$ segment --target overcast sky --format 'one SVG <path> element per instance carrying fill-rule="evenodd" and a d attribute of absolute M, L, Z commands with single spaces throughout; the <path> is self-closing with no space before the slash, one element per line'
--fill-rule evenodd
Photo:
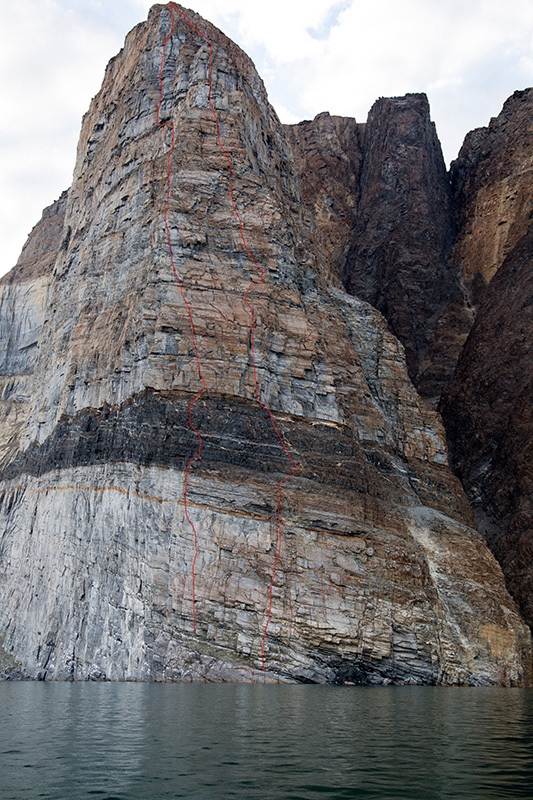
<path fill-rule="evenodd" d="M 252 57 L 266 85 L 271 101 L 284 123 L 310 119 L 322 111 L 352 116 L 362 123 L 376 98 L 426 91 L 447 162 L 455 158 L 467 131 L 485 124 L 500 112 L 503 102 L 514 90 L 533 85 L 533 0 L 266 0 L 194 0 L 193 9 L 217 25 Z M 0 275 L 13 266 L 27 235 L 46 207 L 70 184 L 82 114 L 101 84 L 106 63 L 120 49 L 127 31 L 145 18 L 152 3 L 146 0 L 0 0 Z"/>

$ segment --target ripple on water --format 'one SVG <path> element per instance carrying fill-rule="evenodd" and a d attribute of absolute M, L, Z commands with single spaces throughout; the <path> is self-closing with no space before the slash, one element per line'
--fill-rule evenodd
<path fill-rule="evenodd" d="M 0 688 L 0 767 L 2 800 L 86 800 L 93 797 L 108 800 L 162 800 L 166 798 L 308 800 L 315 797 L 396 800 L 496 800 L 533 798 L 533 690 L 417 687 L 334 687 L 281 685 L 1 683 Z"/>

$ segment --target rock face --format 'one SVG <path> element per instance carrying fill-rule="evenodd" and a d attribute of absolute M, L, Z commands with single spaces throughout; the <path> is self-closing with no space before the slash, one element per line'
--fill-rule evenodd
<path fill-rule="evenodd" d="M 405 347 L 409 374 L 421 395 L 436 404 L 443 386 L 452 376 L 458 356 L 472 323 L 462 285 L 449 258 L 455 231 L 450 184 L 426 96 L 421 93 L 395 98 L 380 98 L 371 109 L 366 125 L 358 125 L 353 120 L 321 114 L 315 120 L 287 128 L 303 180 L 303 199 L 320 231 L 321 254 L 327 274 L 340 278 L 348 292 L 369 302 L 383 313 L 392 331 Z"/>
<path fill-rule="evenodd" d="M 15 332 L 2 351 L 3 470 L 0 497 L 0 661 L 4 674 L 52 679 L 277 680 L 521 685 L 531 680 L 531 638 L 506 591 L 501 571 L 476 529 L 462 489 L 449 470 L 440 418 L 423 406 L 407 375 L 404 351 L 379 312 L 326 279 L 323 254 L 332 253 L 335 226 L 348 228 L 349 192 L 332 217 L 314 222 L 302 204 L 302 191 L 320 197 L 321 182 L 301 181 L 299 163 L 250 60 L 230 40 L 195 14 L 172 4 L 152 8 L 148 21 L 130 32 L 122 52 L 109 64 L 103 85 L 84 119 L 73 182 L 66 199 L 63 227 L 56 226 L 54 270 L 49 274 L 51 246 L 35 230 L 24 252 L 44 255 L 24 281 L 20 265 L 3 285 L 2 326 Z M 342 161 L 346 140 L 359 130 L 325 118 L 317 127 L 320 142 L 328 129 Z"/>
<path fill-rule="evenodd" d="M 533 626 L 533 414 L 533 229 L 532 225 L 505 260 L 483 295 L 476 321 L 461 357 L 456 375 L 446 390 L 441 405 L 453 454 L 453 464 L 477 513 L 479 524 L 503 568 L 510 591 L 518 602 L 526 620 Z"/>
<path fill-rule="evenodd" d="M 0 417 L 2 424 L 2 434 L 0 438 L 0 469 L 7 464 L 18 447 L 19 437 L 27 420 L 28 403 L 33 390 L 32 375 L 38 355 L 38 345 L 44 321 L 47 294 L 55 261 L 62 238 L 67 192 L 43 212 L 43 217 L 33 230 L 14 269 L 0 280 Z"/>
<path fill-rule="evenodd" d="M 458 372 L 445 391 L 441 406 L 457 474 L 461 477 L 487 539 L 504 568 L 508 585 L 532 625 L 530 561 L 526 528 L 517 534 L 516 513 L 529 503 L 530 491 L 521 466 L 529 437 L 521 425 L 522 439 L 514 432 L 514 416 L 526 413 L 523 398 L 513 412 L 510 408 L 529 379 L 530 369 L 524 354 L 529 334 L 521 303 L 527 303 L 530 289 L 527 274 L 527 236 L 533 211 L 533 89 L 515 92 L 489 126 L 468 133 L 458 158 L 452 165 L 448 181 L 424 95 L 379 100 L 372 110 L 366 127 L 320 114 L 314 121 L 289 127 L 290 139 L 302 172 L 305 204 L 321 230 L 322 258 L 329 275 L 341 275 L 347 290 L 377 306 L 406 348 L 411 377 L 427 404 L 434 407 L 451 379 L 481 303 L 480 318 L 465 349 Z M 338 136 L 331 135 L 334 128 L 351 132 L 351 165 Z M 505 262 L 506 274 L 484 298 L 487 286 Z M 505 307 L 510 294 L 517 293 L 512 305 Z M 338 247 L 328 246 L 328 236 Z M 501 487 L 507 486 L 504 503 Z"/>
<path fill-rule="evenodd" d="M 330 282 L 341 284 L 340 279 L 343 273 L 357 217 L 360 194 L 360 181 L 363 158 L 364 124 L 358 124 L 355 119 L 333 116 L 326 112 L 318 115 L 313 121 L 305 121 L 298 124 L 284 126 L 301 177 L 302 199 L 312 218 L 316 229 L 315 238 L 319 246 L 318 257 Z"/>
<path fill-rule="evenodd" d="M 433 321 L 457 291 L 454 275 L 446 260 L 453 241 L 450 191 L 444 163 L 434 126 L 429 117 L 429 106 L 425 95 L 407 95 L 402 98 L 382 98 L 375 103 L 369 114 L 365 133 L 359 214 L 343 276 L 348 291 L 370 302 L 384 314 L 392 330 L 404 344 L 409 372 L 416 385 L 420 381 L 433 339 Z"/>
<path fill-rule="evenodd" d="M 527 232 L 533 210 L 533 89 L 515 92 L 506 102 L 499 116 L 491 120 L 488 127 L 475 130 L 467 136 L 457 159 L 452 165 L 450 173 L 458 231 L 453 254 L 453 260 L 457 270 L 463 277 L 474 305 L 479 305 L 484 287 L 488 284 L 517 243 Z"/>
<path fill-rule="evenodd" d="M 505 103 L 501 113 L 488 127 L 474 131 L 467 136 L 457 161 L 452 165 L 451 174 L 458 226 L 458 233 L 453 255 L 458 270 L 462 272 L 474 308 L 479 308 L 474 326 L 462 354 L 456 375 L 444 393 L 441 406 L 452 454 L 452 462 L 476 511 L 479 525 L 503 568 L 509 588 L 529 624 L 533 625 L 531 546 L 532 537 L 531 500 L 531 386 L 533 375 L 531 352 L 532 328 L 530 306 L 533 301 L 531 270 L 533 259 L 531 220 L 533 207 L 533 88 L 514 93 Z"/>

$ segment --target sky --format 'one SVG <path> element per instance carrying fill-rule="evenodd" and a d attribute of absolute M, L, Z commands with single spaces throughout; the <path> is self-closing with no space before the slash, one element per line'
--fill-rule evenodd
<path fill-rule="evenodd" d="M 486 125 L 513 92 L 533 85 L 533 2 L 527 0 L 271 0 L 184 0 L 183 6 L 190 7 L 222 29 L 250 55 L 266 85 L 271 101 L 283 123 L 311 119 L 322 111 L 353 117 L 363 123 L 374 101 L 381 96 L 399 96 L 409 92 L 426 92 L 447 163 L 456 157 L 467 131 Z M 43 208 L 53 202 L 70 184 L 82 117 L 100 86 L 107 61 L 120 50 L 127 31 L 146 18 L 151 2 L 144 0 L 0 0 L 0 276 L 14 265 L 27 236 L 39 219 Z"/>

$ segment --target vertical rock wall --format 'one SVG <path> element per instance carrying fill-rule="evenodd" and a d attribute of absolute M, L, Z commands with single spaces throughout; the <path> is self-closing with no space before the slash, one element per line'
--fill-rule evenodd
<path fill-rule="evenodd" d="M 397 98 L 383 98 L 375 103 L 364 126 L 348 120 L 321 115 L 312 122 L 290 127 L 290 137 L 303 177 L 304 201 L 321 229 L 326 272 L 338 275 L 348 292 L 369 302 L 383 313 L 391 330 L 405 346 L 409 374 L 421 395 L 435 405 L 443 385 L 450 379 L 472 321 L 466 305 L 463 289 L 449 259 L 454 237 L 454 225 L 449 181 L 426 96 L 413 94 Z M 342 130 L 344 139 L 333 132 Z"/>
<path fill-rule="evenodd" d="M 515 92 L 506 102 L 499 116 L 491 120 L 489 126 L 469 133 L 451 173 L 458 227 L 453 257 L 457 267 L 463 274 L 473 308 L 477 309 L 476 321 L 462 353 L 456 374 L 444 392 L 440 407 L 445 421 L 454 466 L 475 509 L 480 527 L 503 568 L 508 586 L 529 624 L 533 626 L 531 551 L 532 529 L 531 512 L 531 385 L 533 374 L 531 347 L 532 335 L 530 309 L 533 289 L 531 281 L 533 262 L 531 219 L 533 211 L 533 88 Z"/>
<path fill-rule="evenodd" d="M 533 509 L 531 503 L 533 488 L 533 418 L 531 413 L 533 397 L 533 229 L 531 228 L 506 258 L 484 293 L 474 326 L 461 357 L 456 375 L 444 392 L 441 407 L 453 453 L 453 464 L 476 511 L 479 524 L 503 568 L 509 587 L 529 624 L 533 626 Z"/>
<path fill-rule="evenodd" d="M 50 254 L 43 249 L 42 290 L 31 289 L 31 308 L 7 294 L 4 329 L 32 330 L 34 355 L 23 361 L 24 346 L 5 345 L 6 363 L 25 370 L 25 412 L 2 430 L 4 457 L 0 497 L 0 629 L 3 672 L 50 679 L 277 680 L 521 685 L 531 680 L 530 637 L 506 591 L 501 571 L 476 530 L 463 491 L 449 469 L 440 417 L 425 408 L 407 375 L 404 349 L 377 310 L 328 282 L 324 264 L 338 230 L 344 230 L 355 187 L 351 184 L 336 217 L 314 221 L 302 205 L 302 192 L 324 194 L 320 183 L 302 182 L 292 149 L 250 60 L 211 24 L 175 6 L 154 6 L 147 22 L 131 31 L 121 52 L 108 66 L 103 85 L 83 121 L 76 166 L 52 272 Z M 176 268 L 191 310 L 206 391 L 191 407 L 200 386 L 189 317 L 171 266 L 164 224 L 169 170 L 168 224 Z M 349 159 L 346 141 L 360 129 L 327 118 L 316 128 L 337 147 L 340 160 Z M 246 247 L 231 203 L 228 161 L 220 147 L 209 98 L 210 53 L 206 36 L 213 42 L 212 101 L 220 122 L 220 137 L 234 167 L 233 195 L 246 233 Z M 266 279 L 247 294 L 256 320 L 254 338 L 244 295 L 256 275 L 260 262 Z M 273 422 L 300 470 L 287 481 L 291 468 Z M 169 160 L 170 126 L 158 126 L 158 118 L 174 124 L 175 146 Z M 194 428 L 202 434 L 202 454 L 185 473 L 198 448 Z M 253 346 L 261 403 L 254 397 Z M 15 286 L 21 266 L 5 282 Z M 281 486 L 281 526 L 276 516 Z M 1 413 L 12 413 L 5 395 Z"/>
<path fill-rule="evenodd" d="M 469 289 L 473 304 L 478 305 L 484 288 L 490 281 L 518 242 L 527 232 L 533 208 L 532 192 L 533 188 L 533 88 L 516 92 L 506 101 L 500 114 L 491 120 L 487 128 L 478 129 L 468 134 L 457 159 L 451 166 L 451 180 L 458 231 L 453 254 L 453 261 Z"/>

